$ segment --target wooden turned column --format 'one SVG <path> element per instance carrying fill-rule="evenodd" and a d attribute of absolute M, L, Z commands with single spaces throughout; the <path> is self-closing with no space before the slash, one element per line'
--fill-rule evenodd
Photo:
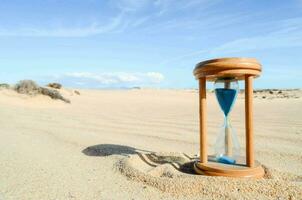
<path fill-rule="evenodd" d="M 207 143 L 206 124 L 206 79 L 207 78 L 203 77 L 199 79 L 199 109 L 200 127 L 200 162 L 203 163 L 207 163 Z"/>
<path fill-rule="evenodd" d="M 253 76 L 249 75 L 245 75 L 245 116 L 246 136 L 246 165 L 249 167 L 254 167 L 254 148 L 253 129 Z"/>

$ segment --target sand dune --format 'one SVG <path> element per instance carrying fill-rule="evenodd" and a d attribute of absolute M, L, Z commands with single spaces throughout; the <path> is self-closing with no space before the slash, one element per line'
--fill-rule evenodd
<path fill-rule="evenodd" d="M 153 89 L 133 90 L 79 90 L 82 95 L 74 95 L 71 89 L 62 89 L 62 94 L 72 101 L 68 104 L 42 96 L 30 97 L 7 90 L 0 90 L 0 97 L 0 199 L 256 199 L 302 199 L 302 91 L 287 91 L 285 98 L 278 98 L 278 92 L 271 94 L 267 91 L 256 96 L 255 101 L 255 142 L 256 158 L 265 166 L 267 173 L 265 178 L 260 180 L 249 180 L 199 176 L 191 174 L 189 165 L 182 165 L 193 161 L 199 148 L 198 121 L 198 93 L 194 90 L 157 90 Z M 213 146 L 219 127 L 222 123 L 222 116 L 213 94 L 209 92 L 208 109 L 209 116 L 208 123 L 210 153 L 213 153 Z M 241 142 L 241 152 L 244 152 L 244 102 L 242 96 L 237 101 L 232 114 L 232 121 Z"/>

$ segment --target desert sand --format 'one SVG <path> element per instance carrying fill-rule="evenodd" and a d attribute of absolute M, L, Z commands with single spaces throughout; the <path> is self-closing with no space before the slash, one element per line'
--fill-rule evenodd
<path fill-rule="evenodd" d="M 256 158 L 266 169 L 265 178 L 256 180 L 201 176 L 191 174 L 190 165 L 182 165 L 194 160 L 199 149 L 198 116 L 198 94 L 196 90 L 158 90 L 154 89 L 128 90 L 79 90 L 81 95 L 77 95 L 70 89 L 61 89 L 64 96 L 71 100 L 71 104 L 44 96 L 30 97 L 3 89 L 0 94 L 0 199 L 121 199 L 286 199 L 302 199 L 302 92 L 298 90 L 281 93 L 265 91 L 255 94 L 254 104 L 255 154 Z M 222 115 L 213 93 L 208 93 L 208 126 L 209 152 L 213 153 L 213 146 L 223 120 Z M 241 143 L 241 153 L 244 154 L 244 98 L 240 95 L 231 114 L 232 123 Z"/>

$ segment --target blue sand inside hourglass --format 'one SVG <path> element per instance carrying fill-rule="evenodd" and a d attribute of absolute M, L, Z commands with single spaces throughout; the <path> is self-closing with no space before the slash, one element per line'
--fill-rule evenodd
<path fill-rule="evenodd" d="M 217 161 L 220 163 L 229 164 L 235 164 L 236 162 L 236 160 L 230 157 L 226 156 L 223 156 L 219 157 Z"/>
<path fill-rule="evenodd" d="M 219 89 L 215 89 L 216 96 L 220 105 L 220 106 L 223 111 L 226 117 L 228 115 L 232 107 L 234 101 L 236 97 L 237 91 L 236 89 L 231 89 L 221 88 L 217 88 Z"/>

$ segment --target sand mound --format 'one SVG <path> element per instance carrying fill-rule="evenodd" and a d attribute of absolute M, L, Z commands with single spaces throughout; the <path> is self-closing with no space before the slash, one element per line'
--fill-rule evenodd
<path fill-rule="evenodd" d="M 291 174 L 279 172 L 276 170 L 265 167 L 266 171 L 266 175 L 265 178 L 256 180 L 248 179 L 238 179 L 219 177 L 210 177 L 198 175 L 194 175 L 192 168 L 193 159 L 186 155 L 178 153 L 159 153 L 143 154 L 139 153 L 128 156 L 129 157 L 119 161 L 116 165 L 117 168 L 120 172 L 131 180 L 142 182 L 147 185 L 154 187 L 164 192 L 167 192 L 177 196 L 188 195 L 208 197 L 212 199 L 220 198 L 231 199 L 241 199 L 252 198 L 256 196 L 260 199 L 299 199 L 302 195 L 302 177 Z"/>

